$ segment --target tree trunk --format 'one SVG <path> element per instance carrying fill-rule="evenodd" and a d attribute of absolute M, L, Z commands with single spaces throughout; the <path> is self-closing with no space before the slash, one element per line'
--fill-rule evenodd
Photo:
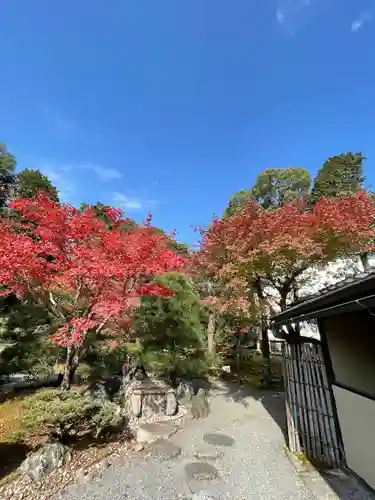
<path fill-rule="evenodd" d="M 65 364 L 63 377 L 61 385 L 61 390 L 69 390 L 74 376 L 79 364 L 79 358 L 78 353 L 76 348 L 72 346 L 67 347 L 67 352 Z"/>
<path fill-rule="evenodd" d="M 261 339 L 260 344 L 262 356 L 265 364 L 264 371 L 264 383 L 267 387 L 270 383 L 272 378 L 271 362 L 269 338 L 268 333 L 268 327 L 266 318 L 263 315 L 261 322 Z"/>
<path fill-rule="evenodd" d="M 261 333 L 260 346 L 263 359 L 265 364 L 264 369 L 264 380 L 263 378 L 264 385 L 268 386 L 270 384 L 272 377 L 271 361 L 270 352 L 270 346 L 269 342 L 268 329 L 269 325 L 268 318 L 265 311 L 265 298 L 263 290 L 262 283 L 260 278 L 258 278 L 255 283 L 255 287 L 260 304 L 261 310 Z"/>
<path fill-rule="evenodd" d="M 216 325 L 216 319 L 215 314 L 212 310 L 211 312 L 210 310 L 209 315 L 207 330 L 207 345 L 208 355 L 213 357 L 215 355 L 216 351 L 215 333 Z"/>

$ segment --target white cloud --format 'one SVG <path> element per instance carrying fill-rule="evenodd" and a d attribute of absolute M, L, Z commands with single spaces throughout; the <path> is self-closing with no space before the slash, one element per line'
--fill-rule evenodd
<path fill-rule="evenodd" d="M 121 179 L 124 175 L 119 171 L 117 169 L 104 167 L 103 166 L 93 165 L 88 164 L 84 166 L 96 173 L 99 178 L 104 181 L 108 181 Z"/>
<path fill-rule="evenodd" d="M 276 17 L 279 24 L 283 24 L 299 13 L 304 9 L 308 8 L 311 4 L 311 0 L 279 0 L 279 6 L 276 11 Z"/>
<path fill-rule="evenodd" d="M 283 24 L 284 20 L 285 20 L 285 16 L 283 12 L 279 9 L 277 9 L 276 13 L 276 17 L 279 24 Z"/>
<path fill-rule="evenodd" d="M 137 210 L 142 208 L 143 207 L 143 203 L 139 200 L 134 198 L 130 198 L 120 193 L 115 193 L 113 198 L 113 202 L 117 207 L 126 209 L 131 210 Z"/>
<path fill-rule="evenodd" d="M 276 0 L 277 6 L 275 13 L 276 20 L 279 26 L 289 35 L 293 36 L 298 28 L 302 25 L 308 22 L 322 9 L 326 7 L 331 0 Z"/>
<path fill-rule="evenodd" d="M 371 12 L 367 11 L 364 11 L 360 13 L 360 15 L 353 22 L 351 26 L 351 32 L 355 33 L 359 31 L 364 25 L 372 20 L 372 16 Z"/>

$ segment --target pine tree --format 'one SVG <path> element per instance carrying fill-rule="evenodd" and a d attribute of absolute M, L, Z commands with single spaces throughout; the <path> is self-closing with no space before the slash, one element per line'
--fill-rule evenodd
<path fill-rule="evenodd" d="M 176 294 L 174 296 L 161 299 L 157 297 L 144 297 L 135 318 L 134 330 L 141 346 L 145 366 L 162 374 L 168 375 L 173 386 L 178 376 L 195 374 L 205 367 L 205 337 L 203 320 L 205 312 L 189 278 L 179 272 L 171 272 L 159 278 L 156 282 L 166 286 Z"/>
<path fill-rule="evenodd" d="M 16 187 L 17 181 L 16 174 L 15 176 L 16 161 L 15 157 L 9 152 L 4 144 L 0 144 L 0 211 L 4 209 L 8 203 L 13 194 Z"/>

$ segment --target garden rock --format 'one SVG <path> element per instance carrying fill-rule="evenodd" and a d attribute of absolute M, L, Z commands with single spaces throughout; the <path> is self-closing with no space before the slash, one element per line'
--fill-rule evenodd
<path fill-rule="evenodd" d="M 35 482 L 39 482 L 44 476 L 49 474 L 53 471 L 65 465 L 71 460 L 72 456 L 69 448 L 59 443 L 49 443 L 27 457 L 21 465 L 20 471 Z"/>
<path fill-rule="evenodd" d="M 187 381 L 181 381 L 176 390 L 176 395 L 177 399 L 191 399 L 194 395 L 194 388 L 192 383 Z"/>
<path fill-rule="evenodd" d="M 206 418 L 209 414 L 209 404 L 206 391 L 203 389 L 199 389 L 198 393 L 189 400 L 185 399 L 179 402 L 181 405 L 186 406 L 189 410 L 191 414 L 194 419 Z"/>

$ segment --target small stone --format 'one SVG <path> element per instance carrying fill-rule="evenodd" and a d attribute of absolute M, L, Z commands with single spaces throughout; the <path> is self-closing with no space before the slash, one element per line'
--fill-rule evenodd
<path fill-rule="evenodd" d="M 220 458 L 223 456 L 223 452 L 215 447 L 214 446 L 206 445 L 208 446 L 203 446 L 198 449 L 194 451 L 194 457 L 198 459 L 199 460 L 215 460 Z"/>
<path fill-rule="evenodd" d="M 160 460 L 169 460 L 173 459 L 177 457 L 181 454 L 181 448 L 166 440 L 161 439 L 154 442 L 151 447 L 151 456 Z"/>
<path fill-rule="evenodd" d="M 193 479 L 198 480 L 210 480 L 214 479 L 218 477 L 218 473 L 217 469 L 210 464 L 203 462 L 197 462 L 193 463 L 190 463 L 185 466 L 185 470 L 188 476 Z"/>

